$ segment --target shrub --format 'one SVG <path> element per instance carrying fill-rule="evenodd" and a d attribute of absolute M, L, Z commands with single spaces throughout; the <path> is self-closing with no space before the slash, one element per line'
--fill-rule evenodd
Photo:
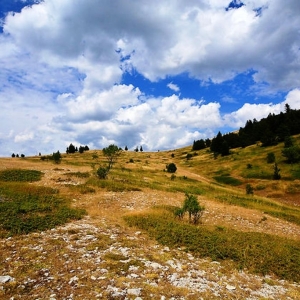
<path fill-rule="evenodd" d="M 189 152 L 186 156 L 186 159 L 189 160 L 194 156 L 190 153 Z"/>
<path fill-rule="evenodd" d="M 198 224 L 201 217 L 204 211 L 204 206 L 200 206 L 196 196 L 186 193 L 185 197 L 186 197 L 184 202 L 182 208 L 177 208 L 174 213 L 176 217 L 182 219 L 186 211 L 189 215 L 189 222 L 194 224 Z"/>
<path fill-rule="evenodd" d="M 92 159 L 98 159 L 98 154 L 97 153 L 93 153 L 92 155 Z"/>
<path fill-rule="evenodd" d="M 105 167 L 100 167 L 96 170 L 98 171 L 96 172 L 98 177 L 101 179 L 106 179 L 109 171 L 109 168 Z"/>
<path fill-rule="evenodd" d="M 281 179 L 281 176 L 279 172 L 280 172 L 280 170 L 277 165 L 277 163 L 275 163 L 274 166 L 274 171 L 273 178 L 274 180 L 278 180 Z"/>
<path fill-rule="evenodd" d="M 267 163 L 274 163 L 275 161 L 275 154 L 273 152 L 269 152 L 267 155 Z"/>
<path fill-rule="evenodd" d="M 282 151 L 282 155 L 287 158 L 287 162 L 290 163 L 298 163 L 296 162 L 300 161 L 300 147 L 298 146 L 291 146 L 293 147 L 285 148 Z"/>
<path fill-rule="evenodd" d="M 177 207 L 174 212 L 175 217 L 180 218 L 178 219 L 183 219 L 184 214 L 185 212 L 183 208 L 181 208 Z"/>
<path fill-rule="evenodd" d="M 246 187 L 246 193 L 247 195 L 252 194 L 253 194 L 253 192 L 254 188 L 250 185 L 252 184 L 247 184 Z"/>
<path fill-rule="evenodd" d="M 57 153 L 53 153 L 52 158 L 53 159 L 56 164 L 57 162 L 57 164 L 61 162 L 62 157 L 59 151 L 55 152 Z"/>
<path fill-rule="evenodd" d="M 167 172 L 171 173 L 175 173 L 177 169 L 176 165 L 173 163 L 168 164 L 166 166 Z"/>

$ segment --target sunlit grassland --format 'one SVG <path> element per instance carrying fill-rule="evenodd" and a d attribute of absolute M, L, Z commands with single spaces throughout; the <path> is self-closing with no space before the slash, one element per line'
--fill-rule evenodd
<path fill-rule="evenodd" d="M 205 225 L 194 226 L 184 222 L 175 219 L 171 209 L 161 208 L 157 208 L 156 211 L 152 210 L 147 213 L 131 214 L 124 216 L 125 219 L 130 226 L 134 226 L 146 231 L 150 236 L 162 244 L 171 247 L 181 248 L 194 254 L 200 257 L 209 257 L 213 260 L 231 260 L 238 269 L 243 269 L 253 273 L 264 274 L 274 274 L 280 278 L 300 282 L 300 276 L 299 272 L 300 264 L 300 242 L 262 233 L 252 232 L 241 232 L 224 227 L 205 226 Z"/>
<path fill-rule="evenodd" d="M 273 168 L 274 164 L 267 164 L 267 157 L 268 153 L 273 152 L 277 163 L 281 171 L 282 179 L 290 180 L 299 179 L 300 177 L 300 169 L 299 164 L 287 164 L 284 157 L 282 155 L 283 143 L 278 143 L 280 144 L 270 147 L 263 147 L 259 144 L 243 148 L 231 149 L 231 155 L 223 157 L 219 156 L 214 160 L 213 156 L 207 149 L 196 151 L 197 155 L 193 155 L 191 160 L 181 160 L 181 165 L 190 167 L 202 174 L 209 177 L 213 177 L 217 172 L 229 173 L 231 176 L 239 178 L 240 177 L 246 179 L 250 178 L 255 179 L 265 179 L 272 180 Z M 300 144 L 300 136 L 295 136 L 295 144 Z M 190 153 L 194 154 L 194 152 L 190 150 Z"/>

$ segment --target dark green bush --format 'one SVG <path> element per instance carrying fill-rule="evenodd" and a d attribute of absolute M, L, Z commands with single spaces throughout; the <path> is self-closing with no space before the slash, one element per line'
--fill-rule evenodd
<path fill-rule="evenodd" d="M 251 184 L 247 184 L 246 187 L 246 193 L 247 195 L 252 194 L 253 194 L 254 189 Z"/>
<path fill-rule="evenodd" d="M 109 168 L 105 167 L 99 167 L 97 170 L 97 176 L 101 179 L 106 179 L 109 172 Z"/>
<path fill-rule="evenodd" d="M 274 163 L 275 161 L 275 154 L 273 152 L 269 152 L 267 155 L 267 163 Z"/>
<path fill-rule="evenodd" d="M 175 173 L 177 169 L 176 165 L 173 163 L 168 164 L 166 166 L 167 172 L 171 173 Z"/>

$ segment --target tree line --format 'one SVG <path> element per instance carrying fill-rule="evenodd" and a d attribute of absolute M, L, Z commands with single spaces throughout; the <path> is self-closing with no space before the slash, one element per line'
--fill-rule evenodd
<path fill-rule="evenodd" d="M 192 150 L 199 150 L 209 148 L 213 152 L 217 154 L 221 154 L 222 156 L 229 155 L 230 151 L 229 150 L 233 148 L 243 147 L 243 148 L 260 142 L 262 147 L 272 146 L 284 141 L 292 136 L 300 133 L 300 110 L 291 109 L 287 103 L 285 106 L 285 111 L 277 115 L 271 113 L 265 118 L 258 121 L 255 119 L 246 121 L 245 127 L 241 127 L 237 132 L 228 133 L 224 135 L 219 131 L 216 137 L 211 140 L 207 139 L 203 140 L 194 141 Z"/>

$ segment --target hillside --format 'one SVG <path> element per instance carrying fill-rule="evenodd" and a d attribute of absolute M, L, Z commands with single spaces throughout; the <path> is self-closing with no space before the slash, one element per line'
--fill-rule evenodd
<path fill-rule="evenodd" d="M 300 164 L 286 164 L 281 154 L 283 143 L 270 147 L 252 146 L 234 149 L 230 156 L 215 158 L 208 150 L 194 151 L 189 147 L 172 151 L 150 152 L 123 152 L 105 180 L 98 179 L 95 174 L 98 167 L 106 162 L 101 151 L 90 150 L 80 154 L 64 154 L 60 164 L 34 157 L 22 158 L 0 158 L 0 171 L 15 169 L 41 171 L 41 178 L 23 183 L 18 182 L 0 181 L 0 204 L 13 203 L 15 193 L 28 194 L 31 205 L 18 208 L 19 225 L 26 221 L 26 213 L 34 211 L 33 198 L 39 186 L 38 194 L 47 190 L 55 191 L 49 199 L 65 199 L 74 211 L 68 211 L 68 222 L 50 229 L 23 234 L 12 234 L 6 229 L 0 228 L 0 299 L 300 299 L 300 280 L 298 272 L 300 263 Z M 206 207 L 199 226 L 191 225 L 185 220 L 177 220 L 169 211 L 175 206 L 180 207 L 185 199 L 185 193 L 196 195 L 201 205 Z M 268 152 L 274 152 L 281 175 L 281 180 L 272 180 L 273 165 L 266 162 Z M 165 171 L 166 165 L 172 162 L 178 167 L 175 176 Z M 247 183 L 253 188 L 253 194 L 246 194 Z M 44 210 L 37 213 L 42 217 L 46 210 L 52 210 L 45 204 Z M 76 209 L 85 210 L 86 215 L 76 214 Z M 53 222 L 49 219 L 49 228 Z"/>

